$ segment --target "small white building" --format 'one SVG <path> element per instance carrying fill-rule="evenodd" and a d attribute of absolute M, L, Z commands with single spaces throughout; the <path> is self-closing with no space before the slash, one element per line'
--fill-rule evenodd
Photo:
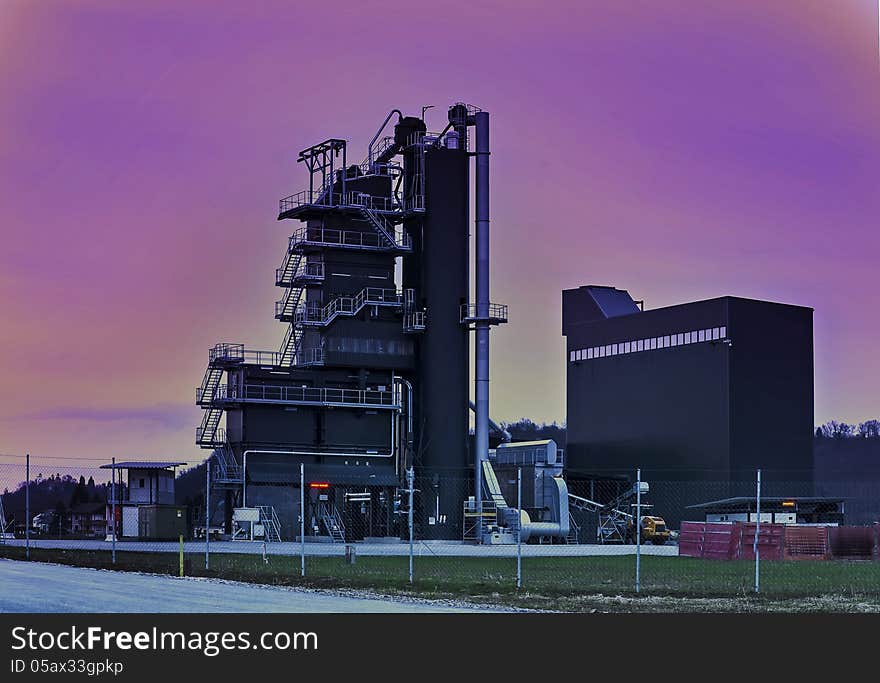
<path fill-rule="evenodd" d="M 175 490 L 176 468 L 187 463 L 172 461 L 127 461 L 101 465 L 102 469 L 115 470 L 117 489 L 115 505 L 116 517 L 117 538 L 124 537 L 135 538 L 143 536 L 154 536 L 158 525 L 156 521 L 157 516 L 166 517 L 161 508 L 175 508 Z M 109 501 L 107 515 L 110 533 L 112 532 L 113 501 Z M 127 481 L 123 486 L 123 470 Z M 152 529 L 149 533 L 145 533 L 145 529 Z"/>

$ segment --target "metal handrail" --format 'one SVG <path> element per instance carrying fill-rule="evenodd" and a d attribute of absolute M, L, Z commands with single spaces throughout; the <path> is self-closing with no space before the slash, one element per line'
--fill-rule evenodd
<path fill-rule="evenodd" d="M 507 322 L 508 318 L 508 306 L 504 304 L 489 303 L 486 319 L 491 320 Z M 461 322 L 477 320 L 482 319 L 478 314 L 478 304 L 461 304 Z"/>
<path fill-rule="evenodd" d="M 323 279 L 325 275 L 324 264 L 315 262 L 298 264 L 297 268 L 293 269 L 287 267 L 286 261 L 284 266 L 276 268 L 276 283 L 281 284 L 288 285 L 299 280 L 310 279 Z"/>
<path fill-rule="evenodd" d="M 394 179 L 404 172 L 399 163 L 391 162 L 387 162 L 381 163 L 364 160 L 358 167 L 359 171 L 359 175 L 347 176 L 348 179 L 374 175 L 379 176 L 388 176 Z"/>
<path fill-rule="evenodd" d="M 250 384 L 236 385 L 219 385 L 214 400 L 223 401 L 252 401 L 367 406 L 397 408 L 396 395 L 393 390 L 352 389 Z"/>
<path fill-rule="evenodd" d="M 305 244 L 311 244 L 384 250 L 389 249 L 412 249 L 411 238 L 402 230 L 399 235 L 395 235 L 395 245 L 390 245 L 378 234 L 374 232 L 340 230 L 320 227 L 316 228 L 303 227 L 296 231 L 290 238 L 290 249 L 294 249 L 298 246 Z"/>
<path fill-rule="evenodd" d="M 422 147 L 427 144 L 432 144 L 442 137 L 440 132 L 423 131 L 418 131 L 411 134 L 407 139 L 405 146 L 410 147 L 417 146 Z"/>
<path fill-rule="evenodd" d="M 227 361 L 238 361 L 243 357 L 244 349 L 244 344 L 230 343 L 218 343 L 209 350 L 209 362 L 213 363 L 220 360 Z"/>
<path fill-rule="evenodd" d="M 218 446 L 226 442 L 226 433 L 224 428 L 216 427 L 213 431 L 213 438 L 210 443 L 213 445 Z M 206 427 L 200 426 L 196 428 L 196 444 L 202 444 Z"/>
<path fill-rule="evenodd" d="M 304 349 L 297 357 L 297 365 L 303 366 L 318 365 L 322 365 L 324 362 L 324 349 L 317 347 L 316 348 Z"/>
<path fill-rule="evenodd" d="M 391 147 L 395 144 L 395 136 L 384 136 L 378 143 L 375 148 L 371 148 L 371 152 L 365 160 L 364 164 L 372 164 L 374 159 L 380 156 Z"/>
<path fill-rule="evenodd" d="M 301 278 L 323 278 L 325 275 L 324 263 L 307 263 L 294 275 L 293 279 Z"/>
<path fill-rule="evenodd" d="M 390 213 L 400 213 L 402 208 L 394 196 L 379 196 L 358 192 L 336 193 L 323 190 L 304 190 L 279 200 L 279 212 L 284 213 L 305 206 L 348 208 L 356 208 L 367 207 L 377 212 Z"/>
<path fill-rule="evenodd" d="M 298 307 L 294 314 L 294 321 L 299 322 L 326 325 L 339 315 L 355 315 L 366 305 L 389 305 L 398 306 L 402 305 L 402 292 L 396 289 L 367 287 L 354 296 L 345 296 L 334 299 L 321 308 L 308 304 Z"/>
<path fill-rule="evenodd" d="M 423 310 L 404 314 L 404 331 L 408 332 L 421 331 L 426 329 L 426 312 Z"/>

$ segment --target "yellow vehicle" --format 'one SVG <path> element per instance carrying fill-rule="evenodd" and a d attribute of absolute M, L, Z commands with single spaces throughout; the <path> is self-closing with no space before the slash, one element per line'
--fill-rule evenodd
<path fill-rule="evenodd" d="M 641 521 L 641 538 L 642 542 L 650 542 L 656 545 L 663 545 L 670 537 L 670 533 L 663 518 L 658 516 L 643 515 Z"/>
<path fill-rule="evenodd" d="M 643 515 L 641 518 L 641 528 L 640 537 L 641 543 L 651 543 L 655 545 L 663 545 L 670 539 L 670 533 L 664 520 L 662 517 L 650 515 Z M 636 543 L 636 532 L 633 522 L 634 517 L 630 517 L 627 526 L 627 542 L 632 543 Z"/>

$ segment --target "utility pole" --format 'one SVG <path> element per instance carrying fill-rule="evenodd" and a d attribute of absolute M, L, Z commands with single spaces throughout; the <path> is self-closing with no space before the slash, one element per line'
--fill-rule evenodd
<path fill-rule="evenodd" d="M 413 565 L 414 543 L 413 501 L 414 495 L 414 471 L 412 465 L 407 471 L 408 499 L 408 518 L 409 540 L 409 583 L 413 584 Z"/>
<path fill-rule="evenodd" d="M 516 585 L 518 590 L 522 587 L 521 554 L 521 539 L 522 517 L 521 497 L 522 489 L 522 467 L 517 469 L 517 512 L 518 516 L 517 521 L 517 581 Z"/>
<path fill-rule="evenodd" d="M 115 457 L 113 457 L 111 463 L 111 525 L 112 523 L 111 541 L 112 545 L 111 550 L 111 561 L 115 566 L 116 560 L 116 537 L 117 533 L 116 514 L 116 500 L 115 477 L 116 468 L 115 465 Z"/>
<path fill-rule="evenodd" d="M 636 527 L 636 583 L 635 587 L 637 595 L 640 591 L 640 559 L 641 537 L 640 531 L 641 527 L 641 471 L 639 467 L 637 470 L 637 481 L 636 485 L 637 489 L 636 517 L 635 521 Z"/>
<path fill-rule="evenodd" d="M 304 463 L 301 463 L 300 468 L 300 527 L 301 545 L 300 549 L 301 569 L 301 577 L 305 577 L 306 570 L 305 565 L 305 505 L 304 482 Z"/>
<path fill-rule="evenodd" d="M 755 555 L 755 572 L 754 589 L 755 593 L 760 593 L 760 556 L 759 539 L 761 519 L 760 505 L 761 501 L 761 469 L 757 469 L 757 476 L 756 501 L 756 524 L 753 551 Z"/>
<path fill-rule="evenodd" d="M 209 567 L 210 521 L 210 501 L 211 479 L 211 456 L 206 460 L 206 478 L 205 501 L 205 569 L 209 571 Z"/>
<path fill-rule="evenodd" d="M 30 501 L 29 497 L 30 475 L 30 457 L 28 452 L 26 455 L 26 471 L 25 494 L 25 502 L 26 506 L 25 517 L 26 553 L 26 559 L 30 561 Z"/>

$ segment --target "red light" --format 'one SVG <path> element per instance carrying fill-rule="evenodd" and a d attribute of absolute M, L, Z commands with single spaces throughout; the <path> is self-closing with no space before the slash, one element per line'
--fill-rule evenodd
<path fill-rule="evenodd" d="M 329 483 L 322 483 L 324 482 L 319 483 L 315 482 L 316 483 L 310 483 L 310 488 L 315 489 L 327 489 L 331 486 L 330 485 Z"/>

